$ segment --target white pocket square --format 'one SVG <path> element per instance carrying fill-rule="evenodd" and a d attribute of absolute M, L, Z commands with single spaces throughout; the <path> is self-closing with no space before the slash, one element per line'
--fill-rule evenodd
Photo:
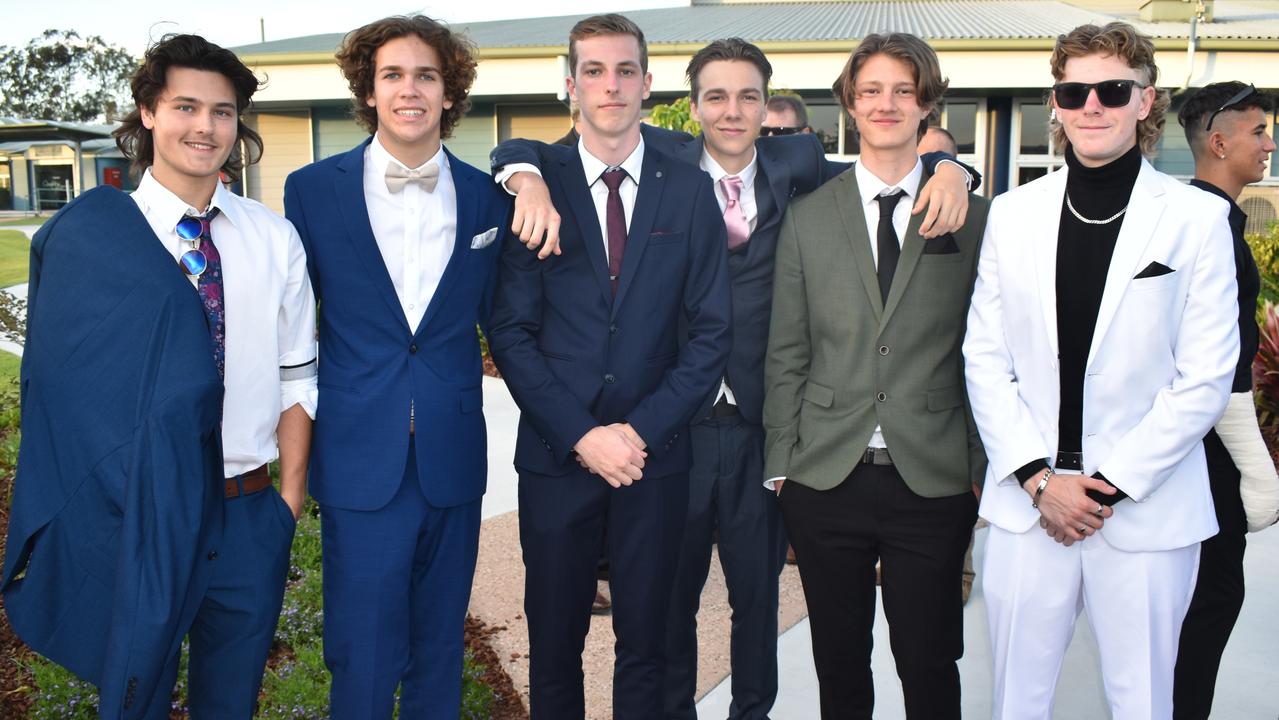
<path fill-rule="evenodd" d="M 497 236 L 498 228 L 494 227 L 482 233 L 478 234 L 473 237 L 470 245 L 471 249 L 482 249 L 487 247 L 493 243 Z"/>

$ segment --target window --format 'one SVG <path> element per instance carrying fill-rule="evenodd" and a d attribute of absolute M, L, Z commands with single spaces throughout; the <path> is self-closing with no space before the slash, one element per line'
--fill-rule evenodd
<path fill-rule="evenodd" d="M 10 165 L 8 161 L 0 162 L 0 209 L 5 210 L 12 209 L 12 186 Z"/>
<path fill-rule="evenodd" d="M 941 114 L 941 126 L 948 130 L 954 137 L 957 145 L 957 157 L 963 162 L 973 167 L 984 176 L 989 173 L 985 165 L 986 147 L 985 139 L 986 129 L 986 100 L 979 99 L 955 98 L 944 101 Z"/>
<path fill-rule="evenodd" d="M 1011 162 L 1010 184 L 1014 187 L 1021 185 L 1043 176 L 1065 164 L 1063 157 L 1055 152 L 1048 127 L 1049 115 L 1045 103 L 1038 99 L 1022 99 L 1014 101 L 1013 124 L 1012 134 L 1015 141 L 1015 150 Z"/>

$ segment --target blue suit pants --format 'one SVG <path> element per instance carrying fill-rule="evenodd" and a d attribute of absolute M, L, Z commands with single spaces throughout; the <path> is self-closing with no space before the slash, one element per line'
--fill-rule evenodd
<path fill-rule="evenodd" d="M 325 506 L 321 508 L 324 579 L 324 660 L 332 675 L 331 716 L 345 720 L 386 720 L 392 717 L 397 687 L 400 691 L 399 717 L 416 720 L 457 719 L 460 707 L 464 624 L 478 549 L 481 500 L 446 508 L 432 507 L 423 495 L 416 470 L 414 451 L 411 444 L 400 489 L 387 505 L 374 511 L 357 511 Z"/>

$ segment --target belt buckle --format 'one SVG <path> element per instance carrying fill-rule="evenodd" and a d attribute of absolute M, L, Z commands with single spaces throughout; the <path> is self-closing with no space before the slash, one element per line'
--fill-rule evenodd
<path fill-rule="evenodd" d="M 1083 452 L 1058 451 L 1055 458 L 1054 469 L 1082 472 L 1083 468 Z"/>
<path fill-rule="evenodd" d="M 867 447 L 863 455 L 863 463 L 870 465 L 892 466 L 893 462 L 891 456 L 887 448 Z"/>

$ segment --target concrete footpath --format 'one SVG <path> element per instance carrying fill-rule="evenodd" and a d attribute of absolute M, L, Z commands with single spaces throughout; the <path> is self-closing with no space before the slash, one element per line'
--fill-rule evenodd
<path fill-rule="evenodd" d="M 506 628 L 495 635 L 498 651 L 520 691 L 527 692 L 527 635 L 522 612 L 523 570 L 518 542 L 516 476 L 512 466 L 518 411 L 501 380 L 484 378 L 485 411 L 489 434 L 489 484 L 483 507 L 484 524 L 471 612 L 490 625 Z M 1222 662 L 1212 718 L 1219 720 L 1273 720 L 1279 717 L 1279 588 L 1279 528 L 1250 536 L 1246 560 L 1247 598 Z M 812 662 L 810 633 L 795 568 L 787 567 L 782 578 L 781 636 L 779 640 L 779 697 L 770 718 L 774 720 L 810 720 L 819 716 L 817 682 Z M 731 698 L 727 659 L 729 611 L 716 559 L 704 595 L 699 620 L 699 717 L 703 720 L 726 719 Z M 1059 682 L 1054 720 L 1096 720 L 1109 717 L 1104 701 L 1097 650 L 1086 616 L 1082 613 Z M 991 669 L 984 601 L 979 578 L 965 611 L 965 655 L 960 664 L 964 696 L 964 718 L 990 717 Z M 612 639 L 608 616 L 593 618 L 584 664 L 589 718 L 608 718 L 612 665 Z M 887 626 L 881 608 L 874 629 L 875 649 L 872 666 L 875 674 L 877 720 L 905 718 L 900 688 L 889 648 Z M 984 530 L 977 533 L 975 560 L 980 578 L 986 535 Z"/>

